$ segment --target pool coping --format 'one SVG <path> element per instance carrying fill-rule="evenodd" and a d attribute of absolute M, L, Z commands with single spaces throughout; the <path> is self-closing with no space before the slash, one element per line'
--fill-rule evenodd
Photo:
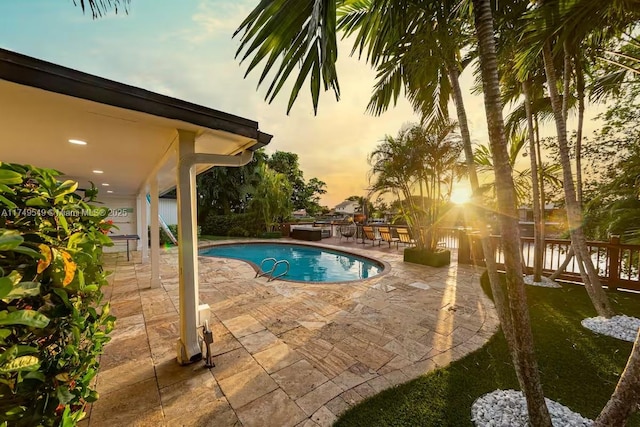
<path fill-rule="evenodd" d="M 351 251 L 338 246 L 319 243 L 301 243 L 297 241 L 282 241 L 279 239 L 252 239 L 248 240 L 223 241 L 220 243 L 207 243 L 198 247 L 198 258 L 206 259 L 215 258 L 236 260 L 250 265 L 257 274 L 261 271 L 258 265 L 251 261 L 235 258 L 216 256 L 206 256 L 200 255 L 200 251 L 212 247 L 242 244 L 278 244 L 293 245 L 307 247 L 313 247 L 327 249 L 336 252 L 341 252 L 371 261 L 382 266 L 382 271 L 374 276 L 368 278 L 344 281 L 324 281 L 320 282 L 295 280 L 279 278 L 272 280 L 273 283 L 277 280 L 289 283 L 294 283 L 320 285 L 345 284 L 364 282 L 379 278 L 390 273 L 392 268 L 390 263 L 376 258 Z"/>

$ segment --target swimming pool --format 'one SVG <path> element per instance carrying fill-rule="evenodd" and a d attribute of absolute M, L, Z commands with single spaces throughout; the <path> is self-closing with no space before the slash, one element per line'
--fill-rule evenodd
<path fill-rule="evenodd" d="M 279 278 L 285 280 L 311 282 L 336 282 L 360 280 L 372 277 L 381 273 L 384 269 L 384 265 L 380 262 L 339 251 L 305 245 L 272 243 L 243 243 L 241 244 L 226 244 L 210 247 L 200 251 L 200 255 L 205 256 L 232 258 L 246 261 L 254 265 L 256 270 L 264 258 L 274 258 L 278 260 L 287 260 L 290 265 L 289 273 Z M 274 276 L 286 271 L 284 263 L 277 266 Z M 265 262 L 264 267 L 267 271 L 273 266 L 273 262 Z"/>

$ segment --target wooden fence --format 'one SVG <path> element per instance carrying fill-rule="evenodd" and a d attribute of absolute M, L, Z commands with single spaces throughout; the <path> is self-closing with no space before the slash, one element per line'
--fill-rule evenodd
<path fill-rule="evenodd" d="M 587 246 L 593 262 L 603 283 L 611 289 L 621 288 L 640 292 L 640 245 L 621 244 L 619 236 L 613 236 L 608 242 L 598 241 L 587 241 Z M 480 241 L 477 234 L 458 231 L 458 262 L 470 264 L 485 265 Z M 571 244 L 570 240 L 558 239 L 546 239 L 543 260 L 543 271 L 548 274 L 557 270 L 565 260 Z M 521 246 L 524 264 L 528 273 L 532 273 L 534 253 L 534 239 L 530 237 L 521 237 Z M 564 272 L 557 278 L 573 282 L 582 282 L 575 257 L 568 265 Z M 502 248 L 501 236 L 491 235 L 491 242 L 494 249 L 494 255 L 499 268 L 504 268 L 504 254 Z"/>

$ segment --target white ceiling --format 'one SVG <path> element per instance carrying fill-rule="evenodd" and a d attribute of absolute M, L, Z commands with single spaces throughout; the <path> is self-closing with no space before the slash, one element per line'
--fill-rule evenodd
<path fill-rule="evenodd" d="M 234 154 L 255 143 L 253 139 L 229 133 L 207 129 L 196 125 L 59 94 L 6 81 L 0 81 L 0 161 L 58 169 L 67 177 L 77 180 L 83 187 L 91 180 L 101 189 L 101 193 L 111 190 L 114 196 L 137 195 L 144 183 L 168 151 L 177 135 L 176 128 L 197 132 L 196 151 L 217 154 Z M 159 172 L 160 187 L 165 190 L 175 185 L 175 154 Z M 74 145 L 68 142 L 69 138 L 87 141 L 85 146 Z M 92 170 L 103 170 L 103 174 L 94 174 Z M 199 171 L 204 170 L 208 166 L 200 166 Z"/>

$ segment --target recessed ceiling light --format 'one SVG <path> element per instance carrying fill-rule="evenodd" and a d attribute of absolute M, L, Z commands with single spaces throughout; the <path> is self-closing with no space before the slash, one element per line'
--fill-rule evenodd
<path fill-rule="evenodd" d="M 101 170 L 93 170 L 92 172 L 96 174 L 101 174 L 104 172 Z"/>
<path fill-rule="evenodd" d="M 107 190 L 107 193 L 113 193 L 113 191 L 111 190 Z"/>
<path fill-rule="evenodd" d="M 107 183 L 102 183 L 102 186 L 109 186 L 109 184 Z"/>
<path fill-rule="evenodd" d="M 76 139 L 70 139 L 67 141 L 73 144 L 80 145 L 87 145 L 87 142 L 82 140 Z"/>

